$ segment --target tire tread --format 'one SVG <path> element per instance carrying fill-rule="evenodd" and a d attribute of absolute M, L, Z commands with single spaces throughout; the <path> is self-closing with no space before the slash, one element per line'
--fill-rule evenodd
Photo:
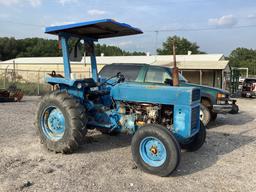
<path fill-rule="evenodd" d="M 38 105 L 38 111 L 37 111 L 35 124 L 37 128 L 37 133 L 40 137 L 40 141 L 45 145 L 48 150 L 53 151 L 57 153 L 64 153 L 66 154 L 73 153 L 79 146 L 82 143 L 84 136 L 87 132 L 86 126 L 87 120 L 86 112 L 83 106 L 73 97 L 66 92 L 62 92 L 58 90 L 47 94 L 41 98 L 41 100 Z M 66 141 L 56 142 L 54 142 L 46 138 L 45 137 L 41 132 L 40 123 L 40 116 L 42 108 L 50 102 L 56 102 L 61 104 L 65 110 L 69 117 L 70 130 L 70 134 L 68 136 Z"/>

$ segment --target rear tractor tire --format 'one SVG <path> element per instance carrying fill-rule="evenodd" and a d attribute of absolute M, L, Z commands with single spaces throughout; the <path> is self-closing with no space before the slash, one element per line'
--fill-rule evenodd
<path fill-rule="evenodd" d="M 209 109 L 205 106 L 202 104 L 200 106 L 200 119 L 204 125 L 205 126 L 207 126 L 211 120 L 211 113 Z"/>
<path fill-rule="evenodd" d="M 132 155 L 135 162 L 140 169 L 151 174 L 162 176 L 167 176 L 171 174 L 175 170 L 179 164 L 180 160 L 180 148 L 179 144 L 176 139 L 170 131 L 166 128 L 160 125 L 154 124 L 149 124 L 151 125 L 146 125 L 140 128 L 133 136 L 131 145 Z"/>
<path fill-rule="evenodd" d="M 71 153 L 75 151 L 83 141 L 83 138 L 87 131 L 86 127 L 87 119 L 85 108 L 74 98 L 66 92 L 55 91 L 44 96 L 38 105 L 38 109 L 36 115 L 36 119 L 35 123 L 37 130 L 39 136 L 41 141 L 46 147 L 50 151 L 65 153 Z"/>
<path fill-rule="evenodd" d="M 201 121 L 200 123 L 200 128 L 199 132 L 195 135 L 188 141 L 184 143 L 181 144 L 181 148 L 186 150 L 187 151 L 191 152 L 199 150 L 203 145 L 205 143 L 206 137 L 206 129 L 203 123 Z"/>

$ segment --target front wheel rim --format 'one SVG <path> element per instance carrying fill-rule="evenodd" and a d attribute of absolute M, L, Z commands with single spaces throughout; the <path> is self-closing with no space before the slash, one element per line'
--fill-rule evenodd
<path fill-rule="evenodd" d="M 202 110 L 200 110 L 200 119 L 202 122 L 204 118 L 204 114 Z"/>
<path fill-rule="evenodd" d="M 167 158 L 167 154 L 166 149 L 164 145 L 160 140 L 155 137 L 145 137 L 140 143 L 140 155 L 143 161 L 149 165 L 153 167 L 158 167 L 163 165 Z"/>
<path fill-rule="evenodd" d="M 56 141 L 60 140 L 63 136 L 65 131 L 65 118 L 63 114 L 59 108 L 55 106 L 49 106 L 51 107 L 47 107 L 43 112 L 41 118 L 41 128 L 44 134 L 49 140 Z"/>

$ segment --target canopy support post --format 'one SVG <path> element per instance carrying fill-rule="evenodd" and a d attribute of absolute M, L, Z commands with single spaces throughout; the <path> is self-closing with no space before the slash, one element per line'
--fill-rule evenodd
<path fill-rule="evenodd" d="M 98 82 L 98 73 L 97 66 L 96 57 L 95 50 L 94 41 L 89 39 L 84 39 L 85 51 L 88 55 L 89 54 L 91 62 L 91 71 L 92 77 L 95 82 Z"/>
<path fill-rule="evenodd" d="M 68 35 L 60 34 L 59 36 L 60 38 L 62 50 L 63 59 L 64 67 L 64 75 L 66 79 L 70 79 L 71 77 L 71 69 L 69 56 L 69 52 L 68 41 L 69 37 Z"/>

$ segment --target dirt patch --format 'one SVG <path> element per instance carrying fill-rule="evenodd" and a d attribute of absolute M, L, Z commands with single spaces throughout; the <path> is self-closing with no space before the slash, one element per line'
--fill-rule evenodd
<path fill-rule="evenodd" d="M 131 137 L 126 135 L 114 136 L 103 135 L 96 131 L 90 131 L 84 145 L 75 153 L 70 155 L 55 154 L 44 149 L 36 135 L 35 129 L 33 124 L 38 97 L 25 97 L 23 102 L 19 103 L 0 103 L 0 191 L 102 191 L 106 192 L 135 191 L 196 191 L 200 192 L 211 191 L 255 191 L 256 185 L 256 168 L 255 164 L 256 154 L 256 99 L 239 99 L 238 104 L 240 108 L 240 113 L 236 115 L 219 115 L 216 121 L 209 126 L 206 143 L 199 151 L 192 153 L 182 152 L 182 156 L 181 163 L 175 173 L 169 177 L 163 178 L 147 174 L 137 169 L 132 160 L 130 148 Z"/>

